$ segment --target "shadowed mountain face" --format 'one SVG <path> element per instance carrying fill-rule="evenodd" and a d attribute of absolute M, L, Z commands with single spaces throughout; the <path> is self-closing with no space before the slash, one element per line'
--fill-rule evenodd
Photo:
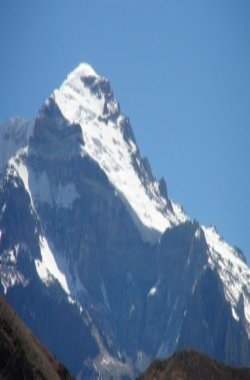
<path fill-rule="evenodd" d="M 145 372 L 137 380 L 250 380 L 250 368 L 238 368 L 227 366 L 209 358 L 208 356 L 192 350 L 176 352 L 174 355 L 167 359 L 156 359 Z"/>
<path fill-rule="evenodd" d="M 54 358 L 51 354 L 34 336 L 31 332 L 19 318 L 16 314 L 9 306 L 2 295 L 0 295 L 0 379 L 9 380 L 18 379 L 22 380 L 23 379 L 60 380 L 74 380 L 67 369 Z"/>
<path fill-rule="evenodd" d="M 20 129 L 22 139 L 16 138 L 17 133 L 7 133 L 9 124 L 5 124 L 3 136 L 13 139 L 9 145 L 1 144 L 2 149 L 9 148 L 2 160 L 0 183 L 0 290 L 22 319 L 42 342 L 64 363 L 78 379 L 93 378 L 134 378 L 136 373 L 145 369 L 155 357 L 167 357 L 177 350 L 191 347 L 205 352 L 212 357 L 233 365 L 248 365 L 250 361 L 250 271 L 241 252 L 228 245 L 213 228 L 207 228 L 189 219 L 180 206 L 169 198 L 166 182 L 155 178 L 150 167 L 149 160 L 141 157 L 129 120 L 121 112 L 107 79 L 101 77 L 88 65 L 82 64 L 70 74 L 60 87 L 45 102 L 33 123 L 22 121 L 10 122 L 10 130 Z"/>

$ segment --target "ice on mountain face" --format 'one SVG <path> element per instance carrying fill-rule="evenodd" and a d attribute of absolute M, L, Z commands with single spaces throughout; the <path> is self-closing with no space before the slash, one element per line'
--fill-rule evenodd
<path fill-rule="evenodd" d="M 146 185 L 137 171 L 142 173 L 144 169 L 143 163 L 137 154 L 138 150 L 133 140 L 125 137 L 123 128 L 125 117 L 119 113 L 118 102 L 114 99 L 109 83 L 106 79 L 99 76 L 87 64 L 83 64 L 70 74 L 60 88 L 52 94 L 64 117 L 72 124 L 81 124 L 84 143 L 82 150 L 83 155 L 89 155 L 104 171 L 131 213 L 133 218 L 145 240 L 159 240 L 159 235 L 167 229 L 188 219 L 179 207 L 174 205 L 174 212 L 167 210 L 165 198 L 161 196 L 158 182 L 150 178 Z M 135 169 L 134 164 L 135 160 L 139 169 Z M 158 230 L 158 234 L 153 232 Z"/>
<path fill-rule="evenodd" d="M 241 294 L 243 294 L 244 300 L 244 310 L 246 319 L 248 323 L 247 331 L 250 337 L 250 269 L 243 260 L 238 257 L 236 250 L 224 241 L 219 235 L 214 228 L 207 228 L 203 226 L 203 229 L 209 249 L 209 262 L 212 268 L 216 268 L 222 281 L 226 298 L 230 303 L 232 307 L 232 313 L 235 319 L 238 320 L 237 307 Z"/>

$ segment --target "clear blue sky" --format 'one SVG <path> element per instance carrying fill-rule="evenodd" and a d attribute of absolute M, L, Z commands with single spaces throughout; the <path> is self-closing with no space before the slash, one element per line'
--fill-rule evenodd
<path fill-rule="evenodd" d="M 34 118 L 44 100 L 64 79 L 69 72 L 82 61 L 90 63 L 96 71 L 108 77 L 124 114 L 129 116 L 142 154 L 149 157 L 154 172 L 157 177 L 164 176 L 167 182 L 170 197 L 182 204 L 189 215 L 207 225 L 214 224 L 225 239 L 241 248 L 250 260 L 250 41 L 250 0 L 237 0 L 155 1 L 131 0 L 98 1 L 68 0 L 0 0 L 0 121 L 16 114 Z"/>

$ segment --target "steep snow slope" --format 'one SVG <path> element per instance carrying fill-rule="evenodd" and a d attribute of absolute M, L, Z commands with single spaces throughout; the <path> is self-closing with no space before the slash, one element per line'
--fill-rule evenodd
<path fill-rule="evenodd" d="M 145 240 L 157 240 L 162 232 L 167 228 L 185 221 L 187 218 L 178 205 L 172 205 L 160 191 L 160 183 L 153 178 L 151 173 L 147 173 L 142 161 L 132 132 L 127 133 L 126 128 L 131 129 L 128 119 L 120 113 L 120 107 L 112 92 L 108 80 L 101 77 L 87 64 L 80 64 L 67 78 L 59 90 L 55 90 L 52 96 L 55 100 L 65 118 L 72 124 L 80 124 L 82 129 L 84 144 L 82 151 L 83 155 L 87 154 L 95 160 L 106 174 L 129 209 Z"/>
<path fill-rule="evenodd" d="M 237 320 L 241 317 L 245 317 L 247 322 L 246 327 L 249 337 L 250 335 L 250 270 L 244 260 L 236 249 L 232 247 L 223 240 L 215 229 L 214 227 L 208 228 L 203 226 L 202 228 L 204 232 L 209 249 L 209 262 L 212 268 L 215 268 L 218 272 L 223 284 L 226 298 L 230 303 L 232 307 L 232 312 L 235 319 Z"/>

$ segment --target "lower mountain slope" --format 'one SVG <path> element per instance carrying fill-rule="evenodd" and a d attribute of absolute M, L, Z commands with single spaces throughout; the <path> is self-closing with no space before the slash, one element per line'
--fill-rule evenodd
<path fill-rule="evenodd" d="M 2 295 L 0 295 L 0 379 L 7 380 L 19 379 L 56 380 L 73 380 L 73 378 L 68 371 L 38 340 L 31 332 L 10 307 Z"/>
<path fill-rule="evenodd" d="M 167 359 L 156 359 L 145 372 L 137 380 L 250 380 L 250 368 L 238 368 L 227 366 L 214 360 L 203 354 L 193 350 L 178 351 L 174 355 Z"/>

